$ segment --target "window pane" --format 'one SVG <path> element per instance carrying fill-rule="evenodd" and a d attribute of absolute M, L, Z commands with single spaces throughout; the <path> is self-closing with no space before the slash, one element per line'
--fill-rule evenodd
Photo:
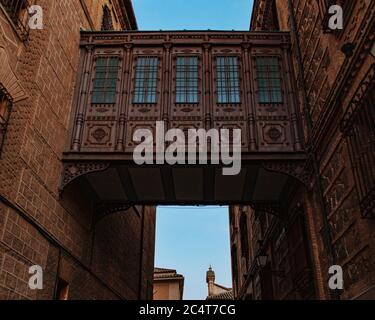
<path fill-rule="evenodd" d="M 216 57 L 217 75 L 217 91 L 218 103 L 240 103 L 240 91 L 239 82 L 238 61 L 238 57 Z"/>
<path fill-rule="evenodd" d="M 279 66 L 278 58 L 274 57 L 259 57 L 256 59 L 257 79 L 259 94 L 259 103 L 282 103 L 281 78 Z"/>
<path fill-rule="evenodd" d="M 158 58 L 156 57 L 139 57 L 137 60 L 135 76 L 134 88 L 133 103 L 156 103 L 157 84 Z"/>
<path fill-rule="evenodd" d="M 92 99 L 92 103 L 100 104 L 101 103 L 106 103 L 110 104 L 115 103 L 116 97 L 116 92 L 118 71 L 119 59 L 115 57 L 99 57 L 96 61 L 95 77 L 94 81 L 94 85 Z"/>
<path fill-rule="evenodd" d="M 178 57 L 176 65 L 176 103 L 198 103 L 198 90 L 199 92 L 198 83 L 198 57 Z"/>

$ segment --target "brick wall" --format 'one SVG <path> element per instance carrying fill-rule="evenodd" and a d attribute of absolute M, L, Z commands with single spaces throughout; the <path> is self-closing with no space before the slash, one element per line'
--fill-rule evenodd
<path fill-rule="evenodd" d="M 348 143 L 340 130 L 340 122 L 358 88 L 374 62 L 368 51 L 374 40 L 375 10 L 371 0 L 338 2 L 348 6 L 344 8 L 345 18 L 343 31 L 326 33 L 323 23 L 327 12 L 326 1 L 292 0 L 292 13 L 289 7 L 289 1 L 275 0 L 276 10 L 281 31 L 291 30 L 292 37 L 294 73 L 298 83 L 300 113 L 304 115 L 307 107 L 311 115 L 311 128 L 308 130 L 308 117 L 303 117 L 306 141 L 315 154 L 318 169 L 313 180 L 313 188 L 299 199 L 306 209 L 306 220 L 318 299 L 328 299 L 334 297 L 332 291 L 328 287 L 328 269 L 331 264 L 338 264 L 344 268 L 344 290 L 339 293 L 342 299 L 363 298 L 374 298 L 375 275 L 373 271 L 375 266 L 374 251 L 374 220 L 362 219 L 352 165 L 349 155 Z M 253 28 L 258 30 L 266 19 L 253 16 Z M 352 55 L 345 55 L 341 48 L 350 43 L 354 44 Z M 255 5 L 260 7 L 271 1 L 265 0 L 256 0 Z M 254 10 L 255 15 L 262 15 L 261 10 Z M 292 14 L 295 19 L 295 27 L 293 24 Z M 302 59 L 298 59 L 298 49 Z M 323 196 L 323 204 L 319 197 Z"/>
<path fill-rule="evenodd" d="M 322 273 L 321 277 L 325 293 L 324 297 L 329 297 L 331 293 L 327 288 L 329 264 L 336 263 L 344 268 L 344 290 L 341 294 L 341 298 L 347 299 L 354 298 L 369 289 L 375 284 L 373 271 L 375 264 L 373 257 L 374 248 L 372 240 L 374 236 L 374 222 L 370 220 L 363 220 L 361 217 L 353 175 L 353 171 L 346 142 L 340 131 L 340 120 L 357 88 L 373 62 L 370 56 L 362 53 L 365 40 L 369 35 L 369 27 L 374 18 L 374 10 L 369 1 L 362 0 L 356 2 L 348 15 L 349 19 L 344 22 L 344 31 L 324 34 L 322 21 L 326 12 L 322 2 L 316 1 L 294 1 L 294 11 L 299 37 L 299 44 L 302 56 L 303 70 L 295 58 L 296 77 L 302 75 L 307 89 L 306 93 L 312 117 L 313 129 L 309 135 L 319 163 L 322 189 L 329 227 L 329 231 L 324 230 L 323 218 L 319 204 L 315 205 L 319 213 L 310 210 L 310 221 L 315 224 L 315 233 L 312 237 L 317 242 L 312 244 L 321 248 L 315 260 Z M 333 253 L 333 260 L 330 259 L 328 250 L 324 245 L 321 235 L 329 232 Z M 344 44 L 353 42 L 357 44 L 354 48 L 353 56 L 346 56 L 341 49 Z M 281 11 L 286 10 L 280 2 Z M 352 67 L 355 61 L 357 66 Z"/>
<path fill-rule="evenodd" d="M 0 81 L 12 96 L 15 91 L 13 108 L 0 161 L 0 299 L 53 299 L 57 278 L 60 277 L 69 283 L 69 297 L 73 299 L 97 299 L 118 298 L 133 299 L 147 295 L 147 280 L 152 278 L 154 246 L 155 208 L 146 208 L 147 213 L 131 210 L 106 217 L 94 226 L 93 222 L 92 209 L 81 201 L 85 195 L 78 192 L 60 196 L 59 187 L 62 168 L 61 159 L 67 137 L 68 125 L 79 58 L 80 27 L 88 29 L 101 27 L 101 7 L 109 1 L 41 0 L 37 2 L 43 9 L 44 30 L 31 30 L 27 42 L 22 41 L 4 11 L 0 9 L 0 57 L 8 71 L 7 77 L 1 72 Z M 33 291 L 28 288 L 28 268 L 35 264 L 41 265 L 45 273 L 45 285 L 43 291 Z M 119 20 L 113 24 L 117 28 L 125 24 L 121 20 L 123 12 L 118 11 L 120 2 L 112 1 L 110 6 Z M 140 233 L 144 225 L 148 232 Z"/>

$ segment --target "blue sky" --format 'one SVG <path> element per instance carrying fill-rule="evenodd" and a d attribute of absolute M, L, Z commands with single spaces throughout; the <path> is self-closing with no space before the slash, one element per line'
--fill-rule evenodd
<path fill-rule="evenodd" d="M 252 4 L 252 0 L 132 0 L 138 23 L 139 30 L 180 30 L 184 29 L 189 30 L 211 29 L 224 30 L 249 30 L 251 12 Z"/>
<path fill-rule="evenodd" d="M 188 300 L 192 299 L 197 300 L 205 299 L 207 295 L 206 272 L 211 264 L 216 274 L 216 282 L 227 287 L 232 287 L 231 280 L 230 250 L 229 237 L 229 216 L 227 207 L 159 207 L 157 211 L 157 215 L 155 261 L 155 266 L 175 269 L 185 276 L 184 296 L 184 300 Z"/>
<path fill-rule="evenodd" d="M 215 270 L 217 283 L 231 287 L 231 272 L 229 234 L 228 208 L 208 207 L 190 207 L 172 208 L 159 207 L 157 213 L 156 248 L 155 264 L 159 267 L 172 268 L 185 276 L 185 284 L 184 299 L 205 299 L 207 295 L 207 286 L 205 282 L 205 275 L 210 263 Z M 133 0 L 133 4 L 138 23 L 139 30 L 233 30 L 249 30 L 252 5 L 252 0 Z"/>

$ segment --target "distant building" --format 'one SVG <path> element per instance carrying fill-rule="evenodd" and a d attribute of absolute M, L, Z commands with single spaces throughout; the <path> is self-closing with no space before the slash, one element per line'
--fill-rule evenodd
<path fill-rule="evenodd" d="M 227 288 L 218 284 L 215 283 L 215 272 L 213 271 L 211 266 L 210 265 L 209 269 L 206 274 L 206 281 L 208 285 L 208 295 L 206 299 L 207 300 L 233 300 L 233 292 L 231 288 Z"/>
<path fill-rule="evenodd" d="M 159 268 L 154 268 L 154 279 L 153 300 L 182 300 L 183 296 L 184 282 L 184 276 L 180 274 L 177 274 L 176 270 L 171 269 Z"/>

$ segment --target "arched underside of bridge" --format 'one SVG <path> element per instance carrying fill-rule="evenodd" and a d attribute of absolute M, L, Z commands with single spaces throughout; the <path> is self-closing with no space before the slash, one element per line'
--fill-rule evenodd
<path fill-rule="evenodd" d="M 274 154 L 268 161 L 266 155 L 259 155 L 255 158 L 250 159 L 245 157 L 242 161 L 241 171 L 238 175 L 228 176 L 223 175 L 221 165 L 143 165 L 139 166 L 130 160 L 103 161 L 71 161 L 67 160 L 64 164 L 64 171 L 61 189 L 61 196 L 74 185 L 76 190 L 85 190 L 93 201 L 94 208 L 102 214 L 126 210 L 129 206 L 142 205 L 225 205 L 250 205 L 257 209 L 276 213 L 286 195 L 295 184 L 307 186 L 309 179 L 303 154 L 288 155 L 288 160 L 277 159 Z"/>

